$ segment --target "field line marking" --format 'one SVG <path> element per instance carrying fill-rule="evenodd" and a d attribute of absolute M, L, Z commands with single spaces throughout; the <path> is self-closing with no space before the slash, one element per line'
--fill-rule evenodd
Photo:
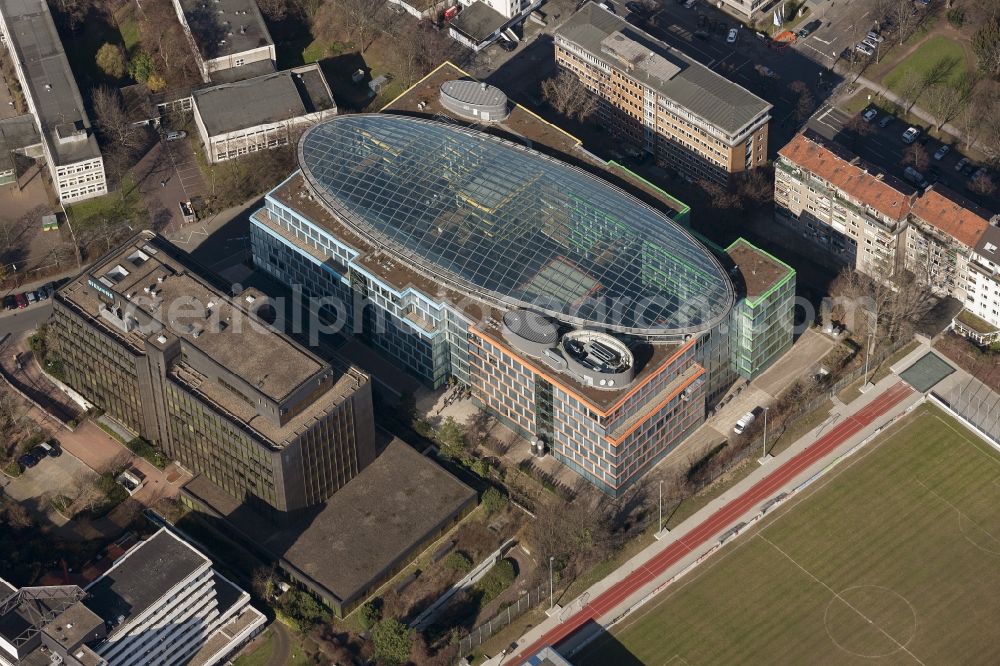
<path fill-rule="evenodd" d="M 931 488 L 925 482 L 918 478 L 914 477 L 917 483 L 923 487 L 940 501 L 949 507 L 959 515 L 959 517 L 964 518 L 986 535 L 994 542 L 1000 546 L 1000 539 L 981 526 L 967 514 L 965 513 L 954 504 Z"/>
<path fill-rule="evenodd" d="M 768 539 L 759 532 L 756 536 L 770 545 L 791 562 L 805 574 L 824 587 L 833 595 L 863 619 L 884 635 L 900 649 L 908 654 L 916 661 L 924 666 L 924 662 L 911 652 L 906 646 L 897 640 L 843 597 L 830 586 L 810 572 L 776 544 Z"/>
<path fill-rule="evenodd" d="M 993 453 L 980 447 L 977 442 L 957 429 L 950 423 L 936 414 L 928 414 L 941 422 L 956 434 L 967 442 L 981 454 L 990 459 L 990 461 L 999 466 L 1000 466 L 1000 462 Z"/>

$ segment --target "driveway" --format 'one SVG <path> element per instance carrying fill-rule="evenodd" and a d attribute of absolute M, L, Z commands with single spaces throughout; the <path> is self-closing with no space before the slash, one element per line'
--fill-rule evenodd
<path fill-rule="evenodd" d="M 70 522 L 50 506 L 47 496 L 63 495 L 75 499 L 83 489 L 97 479 L 97 474 L 74 456 L 64 454 L 55 458 L 44 458 L 34 467 L 25 471 L 21 476 L 13 479 L 2 477 L 3 489 L 5 494 L 24 506 L 36 516 L 61 527 Z"/>

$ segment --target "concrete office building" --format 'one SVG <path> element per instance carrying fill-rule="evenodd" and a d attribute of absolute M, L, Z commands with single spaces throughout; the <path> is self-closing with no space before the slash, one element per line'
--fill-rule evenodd
<path fill-rule="evenodd" d="M 598 100 L 598 121 L 612 132 L 655 157 L 656 161 L 691 179 L 707 179 L 724 184 L 735 174 L 761 166 L 767 162 L 768 132 L 772 105 L 594 3 L 588 3 L 556 30 L 555 57 L 559 68 L 574 74 Z"/>
<path fill-rule="evenodd" d="M 238 157 L 249 153 L 287 145 L 306 127 L 337 114 L 337 108 L 326 80 L 317 64 L 305 66 L 199 90 L 193 93 L 193 116 L 209 161 L 215 163 Z"/>
<path fill-rule="evenodd" d="M 238 500 L 252 500 L 283 512 L 321 504 L 375 458 L 369 377 L 352 367 L 334 367 L 268 325 L 258 315 L 267 306 L 265 297 L 251 289 L 233 299 L 175 246 L 153 233 L 143 232 L 97 261 L 90 269 L 60 289 L 54 297 L 52 325 L 58 335 L 67 383 L 127 428 L 160 446 L 167 456 L 209 479 Z"/>
<path fill-rule="evenodd" d="M 459 14 L 449 22 L 449 35 L 458 42 L 477 52 L 493 43 L 501 37 L 516 43 L 519 39 L 511 29 L 541 5 L 544 0 L 457 0 L 462 9 Z"/>
<path fill-rule="evenodd" d="M 915 189 L 867 164 L 840 146 L 824 139 L 814 132 L 808 130 L 797 135 L 779 151 L 779 158 L 775 163 L 775 220 L 807 240 L 827 250 L 833 259 L 877 279 L 893 277 L 903 270 L 906 258 L 905 236 L 910 210 L 917 196 Z"/>
<path fill-rule="evenodd" d="M 56 193 L 63 204 L 107 194 L 107 185 L 102 156 L 71 69 L 45 0 L 0 0 L 0 33 L 4 36 L 29 110 L 36 120 L 41 137 L 44 156 Z"/>
<path fill-rule="evenodd" d="M 178 18 L 192 47 L 203 81 L 231 81 L 274 71 L 276 60 L 275 46 L 255 0 L 171 0 Z"/>
<path fill-rule="evenodd" d="M 256 267 L 287 284 L 301 285 L 305 296 L 326 297 L 318 317 L 361 336 L 432 386 L 441 386 L 450 376 L 471 387 L 475 400 L 528 439 L 544 438 L 556 457 L 607 492 L 617 494 L 681 442 L 704 419 L 706 374 L 701 346 L 709 336 L 728 374 L 733 361 L 726 331 L 736 296 L 731 278 L 717 259 L 670 218 L 588 173 L 499 138 L 453 125 L 399 116 L 357 115 L 336 118 L 310 129 L 299 143 L 300 170 L 266 196 L 264 207 L 251 216 L 251 244 Z M 768 324 L 745 340 L 752 349 L 741 372 L 753 375 L 772 360 L 786 344 L 769 325 L 780 318 L 791 340 L 790 273 L 786 266 L 774 280 L 779 289 L 752 291 L 746 317 Z M 787 318 L 769 313 L 788 305 Z"/>
<path fill-rule="evenodd" d="M 249 604 L 249 595 L 215 571 L 209 558 L 164 528 L 123 555 L 110 569 L 83 590 L 74 585 L 15 588 L 0 580 L 0 664 L 7 666 L 42 666 L 61 663 L 70 666 L 209 666 L 222 662 L 261 630 L 267 618 Z"/>

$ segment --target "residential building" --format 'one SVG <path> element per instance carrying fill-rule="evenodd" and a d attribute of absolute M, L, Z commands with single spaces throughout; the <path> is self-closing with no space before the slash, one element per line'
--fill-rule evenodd
<path fill-rule="evenodd" d="M 456 17 L 449 22 L 449 34 L 456 41 L 477 52 L 501 38 L 517 43 L 519 39 L 512 29 L 542 4 L 543 0 L 459 0 L 462 9 Z"/>
<path fill-rule="evenodd" d="M 965 301 L 965 283 L 966 265 L 971 251 L 989 225 L 989 214 L 974 204 L 940 185 L 934 185 L 917 198 L 911 207 L 909 225 L 907 232 L 906 261 L 907 268 L 913 272 L 917 281 L 928 286 L 938 296 L 953 296 L 961 301 Z"/>
<path fill-rule="evenodd" d="M 267 618 L 249 604 L 249 595 L 214 570 L 209 559 L 165 528 L 126 552 L 108 571 L 84 589 L 71 585 L 16 588 L 0 580 L 0 665 L 17 666 L 28 664 L 66 664 L 70 666 L 120 666 L 172 665 L 208 666 L 222 662 L 261 630 Z"/>
<path fill-rule="evenodd" d="M 983 232 L 977 241 L 965 265 L 964 286 L 965 297 L 964 301 L 965 307 L 953 322 L 955 329 L 981 345 L 989 345 L 1000 341 L 1000 227 L 991 223 Z"/>
<path fill-rule="evenodd" d="M 215 163 L 250 153 L 290 144 L 305 127 L 337 114 L 337 108 L 328 85 L 319 66 L 312 64 L 301 67 L 198 90 L 193 93 L 193 116 L 209 161 Z"/>
<path fill-rule="evenodd" d="M 609 494 L 618 494 L 677 446 L 706 416 L 706 388 L 716 367 L 728 377 L 758 373 L 791 341 L 791 271 L 772 259 L 759 259 L 761 278 L 750 282 L 738 358 L 746 359 L 736 372 L 728 333 L 736 295 L 732 279 L 715 256 L 668 216 L 589 173 L 506 140 L 460 126 L 404 116 L 361 114 L 335 118 L 309 129 L 299 143 L 299 171 L 266 195 L 264 207 L 251 215 L 251 247 L 256 268 L 287 284 L 301 285 L 304 296 L 325 299 L 320 318 L 359 336 L 432 386 L 441 386 L 450 378 L 469 386 L 475 401 L 529 441 L 543 440 L 554 456 Z M 746 244 L 733 250 L 752 272 L 758 264 L 742 257 L 753 247 Z M 705 367 L 705 339 L 717 357 L 711 371 Z"/>
<path fill-rule="evenodd" d="M 102 156 L 74 77 L 45 0 L 0 0 L 0 33 L 5 39 L 30 113 L 34 116 L 42 142 L 44 158 L 59 200 L 65 204 L 107 194 L 107 185 Z"/>
<path fill-rule="evenodd" d="M 344 363 L 330 364 L 268 325 L 260 315 L 270 307 L 262 294 L 251 289 L 231 298 L 224 287 L 168 241 L 150 232 L 141 232 L 97 261 L 88 270 L 55 292 L 51 325 L 59 338 L 66 383 L 127 429 L 147 439 L 190 470 L 205 475 L 237 500 L 256 502 L 283 512 L 321 504 L 375 459 L 371 389 L 368 376 Z"/>
<path fill-rule="evenodd" d="M 182 488 L 182 500 L 194 509 L 215 519 L 212 524 L 224 526 L 236 542 L 265 560 L 276 562 L 285 574 L 324 600 L 340 618 L 359 606 L 478 505 L 476 492 L 406 443 L 394 438 L 372 463 L 316 510 L 275 516 L 250 511 L 204 476 L 196 477 Z"/>
<path fill-rule="evenodd" d="M 877 279 L 891 278 L 903 270 L 906 257 L 905 236 L 910 210 L 917 196 L 915 189 L 869 165 L 840 146 L 826 140 L 810 129 L 797 135 L 779 151 L 779 157 L 775 164 L 775 220 L 810 242 L 826 250 L 832 259 Z"/>
<path fill-rule="evenodd" d="M 234 80 L 247 77 L 241 76 L 240 69 L 245 68 L 253 76 L 274 70 L 276 61 L 275 46 L 255 0 L 171 0 L 178 18 L 190 43 L 204 82 L 218 80 L 220 76 L 226 80 Z"/>
<path fill-rule="evenodd" d="M 725 184 L 735 174 L 764 165 L 768 158 L 768 130 L 772 105 L 595 3 L 587 3 L 558 28 L 555 34 L 555 56 L 558 67 L 575 75 L 598 100 L 597 120 L 621 138 L 653 155 L 657 162 L 692 180 L 706 179 Z"/>
<path fill-rule="evenodd" d="M 723 10 L 752 25 L 760 17 L 763 11 L 779 6 L 777 0 L 716 0 L 713 4 Z M 766 17 L 770 24 L 770 17 Z"/>

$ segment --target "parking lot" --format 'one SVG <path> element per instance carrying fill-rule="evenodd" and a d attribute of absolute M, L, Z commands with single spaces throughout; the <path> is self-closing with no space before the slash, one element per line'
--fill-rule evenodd
<path fill-rule="evenodd" d="M 834 140 L 856 153 L 863 159 L 897 178 L 903 179 L 905 166 L 901 163 L 908 145 L 903 140 L 902 135 L 910 125 L 880 109 L 877 116 L 869 123 L 869 134 L 861 136 L 849 128 L 852 116 L 844 110 L 826 105 L 809 121 L 809 127 L 829 139 Z M 990 210 L 1000 210 L 1000 199 L 996 195 L 984 196 L 969 189 L 971 171 L 979 166 L 970 162 L 964 171 L 956 171 L 955 167 L 964 156 L 959 149 L 953 148 L 940 160 L 934 160 L 934 154 L 943 144 L 927 135 L 922 126 L 921 134 L 915 143 L 922 144 L 929 158 L 929 166 L 919 171 L 931 183 L 938 182 Z M 886 125 L 881 126 L 886 117 L 892 118 Z M 995 174 L 990 174 L 991 179 L 995 180 Z"/>
<path fill-rule="evenodd" d="M 0 475 L 0 482 L 6 495 L 23 505 L 39 518 L 43 518 L 55 525 L 62 526 L 69 521 L 53 509 L 49 503 L 50 496 L 61 495 L 75 499 L 87 488 L 93 485 L 97 478 L 97 474 L 78 459 L 71 455 L 64 454 L 54 458 L 48 457 L 41 460 L 38 464 L 22 473 L 19 477 L 12 479 Z"/>

